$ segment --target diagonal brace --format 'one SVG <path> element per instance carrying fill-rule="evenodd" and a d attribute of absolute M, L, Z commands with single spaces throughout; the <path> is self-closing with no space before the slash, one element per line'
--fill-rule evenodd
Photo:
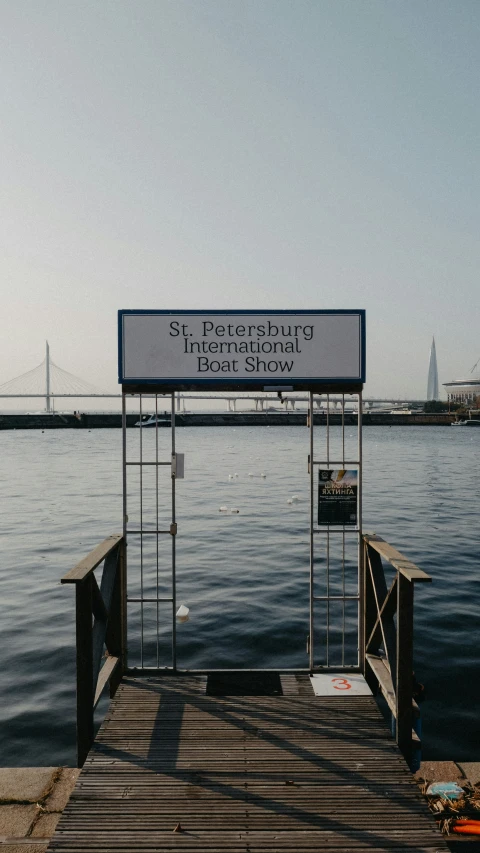
<path fill-rule="evenodd" d="M 94 691 L 97 682 L 101 664 L 103 649 L 107 633 L 108 621 L 117 572 L 117 568 L 119 553 L 119 548 L 117 548 L 106 557 L 99 591 L 95 580 L 94 585 L 102 602 L 104 610 L 100 614 L 101 608 L 98 608 L 93 628 L 93 681 Z"/>
<path fill-rule="evenodd" d="M 380 630 L 391 671 L 395 673 L 397 656 L 396 643 L 396 632 L 392 613 L 395 609 L 389 601 L 395 601 L 389 598 L 396 585 L 396 577 L 389 591 L 387 589 L 383 566 L 379 554 L 368 546 L 367 556 L 377 611 L 377 618 L 373 632 Z M 372 646 L 372 633 L 367 644 L 367 649 Z M 382 612 L 385 605 L 385 613 Z"/>
<path fill-rule="evenodd" d="M 375 649 L 379 644 L 381 639 L 385 640 L 382 629 L 382 624 L 384 624 L 384 620 L 392 618 L 396 612 L 397 606 L 396 590 L 397 582 L 397 576 L 392 581 L 390 588 L 377 616 L 376 621 L 366 644 L 366 651 L 375 653 Z"/>

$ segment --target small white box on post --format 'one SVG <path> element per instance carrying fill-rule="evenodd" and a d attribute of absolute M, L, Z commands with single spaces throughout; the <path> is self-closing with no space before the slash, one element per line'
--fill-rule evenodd
<path fill-rule="evenodd" d="M 184 479 L 184 453 L 173 453 L 172 456 L 172 461 L 171 474 L 172 478 L 179 479 Z"/>

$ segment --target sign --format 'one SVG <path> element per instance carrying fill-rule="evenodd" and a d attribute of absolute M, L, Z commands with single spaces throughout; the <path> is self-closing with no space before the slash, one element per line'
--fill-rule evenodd
<path fill-rule="evenodd" d="M 123 310 L 119 313 L 119 382 L 128 385 L 156 384 L 178 388 L 208 388 L 235 389 L 256 387 L 265 390 L 296 390 L 323 383 L 342 386 L 363 383 L 365 371 L 365 314 L 364 310 L 348 311 L 161 311 Z"/>
<path fill-rule="evenodd" d="M 347 674 L 339 672 L 338 674 L 315 674 L 309 678 L 316 696 L 359 696 L 372 695 L 371 691 L 367 684 L 363 675 L 357 674 Z"/>
<path fill-rule="evenodd" d="M 327 470 L 319 468 L 318 516 L 318 526 L 325 526 L 331 525 L 340 526 L 356 526 L 358 515 L 358 469 L 347 470 L 343 469 L 333 469 Z"/>

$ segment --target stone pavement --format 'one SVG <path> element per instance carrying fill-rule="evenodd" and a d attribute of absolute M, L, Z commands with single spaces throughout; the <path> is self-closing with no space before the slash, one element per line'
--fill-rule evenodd
<path fill-rule="evenodd" d="M 61 814 L 67 803 L 80 771 L 73 768 L 51 767 L 35 767 L 31 768 L 0 768 L 0 853 L 44 853 L 53 834 Z"/>
<path fill-rule="evenodd" d="M 429 783 L 444 782 L 456 782 L 461 786 L 468 781 L 473 786 L 480 783 L 480 762 L 427 761 L 422 761 L 419 770 L 414 774 L 417 782 L 421 783 L 425 781 Z"/>

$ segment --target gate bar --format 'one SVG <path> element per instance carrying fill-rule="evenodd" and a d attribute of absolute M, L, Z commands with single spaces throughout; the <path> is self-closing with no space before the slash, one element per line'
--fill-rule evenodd
<path fill-rule="evenodd" d="M 171 537 L 172 539 L 172 663 L 173 671 L 176 672 L 177 659 L 176 638 L 176 535 L 174 532 Z M 172 459 L 176 452 L 175 435 L 175 391 L 171 396 L 171 411 Z M 172 522 L 173 530 L 176 530 L 176 477 L 172 474 L 172 486 L 171 490 L 172 504 Z"/>

